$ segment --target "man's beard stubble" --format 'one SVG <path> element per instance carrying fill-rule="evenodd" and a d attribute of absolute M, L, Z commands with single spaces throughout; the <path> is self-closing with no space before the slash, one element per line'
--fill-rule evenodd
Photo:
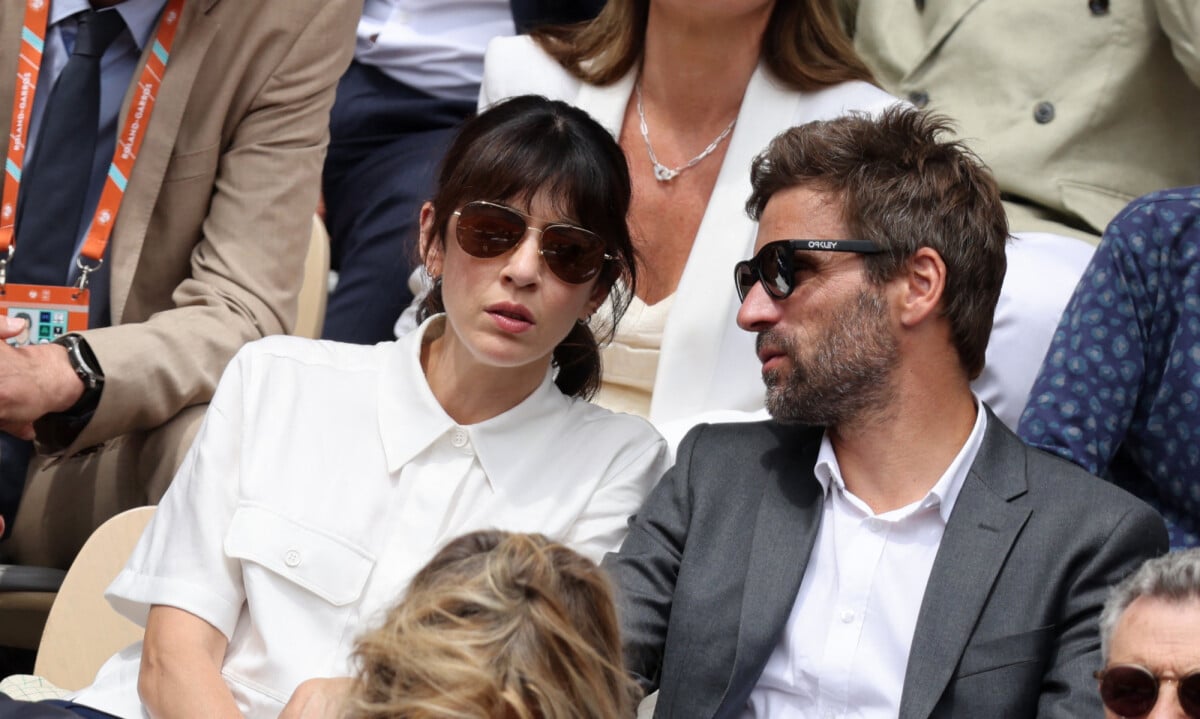
<path fill-rule="evenodd" d="M 769 330 L 758 335 L 757 346 L 769 345 L 785 352 L 791 367 L 790 371 L 771 370 L 764 373 L 763 378 L 767 388 L 766 405 L 771 415 L 778 420 L 814 426 L 835 427 L 851 423 L 866 412 L 883 410 L 892 400 L 890 376 L 898 363 L 898 347 L 889 325 L 886 301 L 880 291 L 862 290 L 848 311 L 837 312 L 823 335 L 815 339 L 812 347 L 800 347 L 793 336 Z"/>

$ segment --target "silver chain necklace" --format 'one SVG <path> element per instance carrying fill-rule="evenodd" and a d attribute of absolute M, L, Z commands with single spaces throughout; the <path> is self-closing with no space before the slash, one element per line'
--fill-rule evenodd
<path fill-rule="evenodd" d="M 736 122 L 736 116 L 723 130 L 704 150 L 685 164 L 673 169 L 662 164 L 657 158 L 650 141 L 644 110 L 640 78 L 635 86 L 636 100 L 636 107 L 640 122 L 640 132 L 653 167 L 654 177 L 660 182 L 669 182 L 683 172 L 693 167 L 715 151 L 718 146 L 731 132 Z"/>

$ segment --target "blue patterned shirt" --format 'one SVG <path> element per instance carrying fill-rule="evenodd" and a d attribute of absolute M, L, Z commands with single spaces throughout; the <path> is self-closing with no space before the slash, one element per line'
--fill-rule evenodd
<path fill-rule="evenodd" d="M 1173 549 L 1200 545 L 1200 190 L 1200 186 L 1156 192 L 1134 201 L 1112 222 L 1065 310 L 1017 430 L 1025 442 L 1060 455 L 1127 489 L 1154 506 L 1166 519 Z"/>

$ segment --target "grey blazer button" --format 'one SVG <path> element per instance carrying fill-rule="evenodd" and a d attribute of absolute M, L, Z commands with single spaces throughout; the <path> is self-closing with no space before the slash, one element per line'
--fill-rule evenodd
<path fill-rule="evenodd" d="M 1109 11 L 1109 0 L 1089 0 L 1088 6 L 1092 15 L 1097 16 L 1107 15 Z"/>
<path fill-rule="evenodd" d="M 925 8 L 925 0 L 915 0 L 916 9 L 922 13 Z"/>
<path fill-rule="evenodd" d="M 1039 103 L 1035 106 L 1033 115 L 1036 122 L 1040 124 L 1046 124 L 1052 121 L 1055 116 L 1055 106 L 1050 102 L 1044 101 Z"/>
<path fill-rule="evenodd" d="M 913 91 L 908 94 L 908 100 L 914 105 L 919 108 L 924 108 L 928 105 L 930 98 L 927 92 L 923 91 Z"/>

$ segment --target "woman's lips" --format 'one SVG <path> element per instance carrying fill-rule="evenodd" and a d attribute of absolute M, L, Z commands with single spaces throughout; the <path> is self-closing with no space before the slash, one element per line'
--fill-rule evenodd
<path fill-rule="evenodd" d="M 526 307 L 513 303 L 497 303 L 484 308 L 501 330 L 512 333 L 520 333 L 531 329 L 535 324 L 532 314 Z"/>

